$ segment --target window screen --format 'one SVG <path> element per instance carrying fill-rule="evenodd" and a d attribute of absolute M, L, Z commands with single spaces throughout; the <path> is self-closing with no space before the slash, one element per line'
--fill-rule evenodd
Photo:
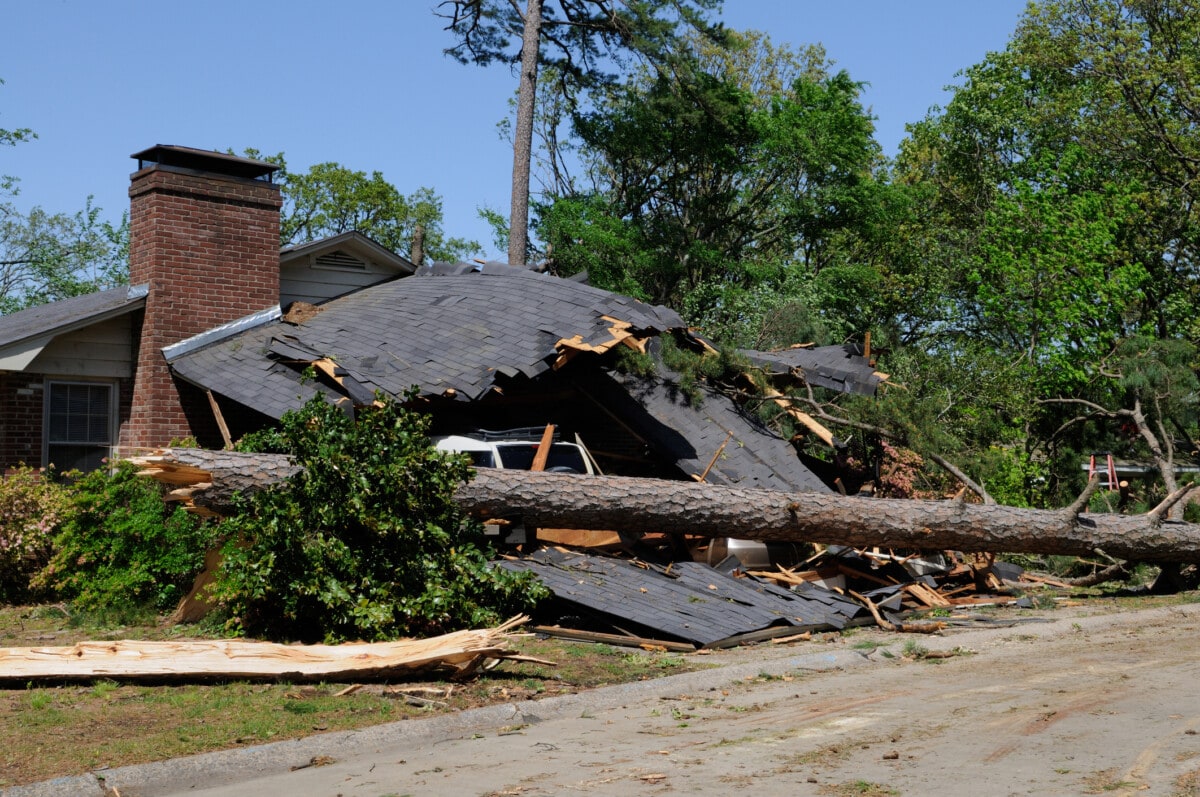
<path fill-rule="evenodd" d="M 51 382 L 48 387 L 48 404 L 46 430 L 48 460 L 60 473 L 72 470 L 88 471 L 102 467 L 112 445 L 112 430 L 113 388 L 106 384 Z"/>

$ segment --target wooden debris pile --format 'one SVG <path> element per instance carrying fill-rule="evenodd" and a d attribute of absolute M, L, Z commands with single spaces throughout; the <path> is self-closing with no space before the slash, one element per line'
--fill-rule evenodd
<path fill-rule="evenodd" d="M 98 678 L 151 681 L 201 681 L 227 678 L 300 682 L 405 678 L 417 673 L 448 673 L 459 680 L 501 660 L 529 660 L 506 647 L 511 632 L 530 618 L 518 616 L 495 628 L 459 631 L 436 637 L 364 644 L 324 645 L 289 645 L 243 640 L 130 641 L 87 641 L 64 647 L 0 648 L 0 682 L 87 680 Z"/>
<path fill-rule="evenodd" d="M 831 545 L 796 567 L 745 571 L 745 575 L 785 586 L 814 584 L 845 594 L 856 591 L 877 603 L 884 602 L 897 612 L 1012 603 L 1020 599 L 1020 589 L 1041 586 L 1068 588 L 1066 583 L 1025 571 L 1017 565 L 996 560 L 995 555 L 979 553 L 968 555 L 957 552 L 896 554 L 878 549 L 858 550 Z"/>
<path fill-rule="evenodd" d="M 836 631 L 850 626 L 874 623 L 887 630 L 934 633 L 946 625 L 941 619 L 910 621 L 914 614 L 952 615 L 981 604 L 995 605 L 1021 601 L 1020 589 L 1038 586 L 1067 587 L 986 555 L 939 554 L 899 556 L 895 553 L 830 546 L 794 568 L 744 569 L 732 558 L 714 568 L 698 562 L 671 560 L 668 547 L 639 547 L 619 552 L 548 547 L 506 558 L 500 566 L 535 572 L 554 596 L 539 609 L 535 631 L 552 636 L 655 649 L 690 651 L 702 648 L 721 648 L 768 640 L 798 638 L 815 631 Z"/>

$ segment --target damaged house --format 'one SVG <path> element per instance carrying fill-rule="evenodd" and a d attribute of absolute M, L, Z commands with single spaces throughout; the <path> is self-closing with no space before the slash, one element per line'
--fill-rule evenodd
<path fill-rule="evenodd" d="M 94 468 L 116 453 L 192 437 L 219 445 L 221 438 L 211 407 L 217 398 L 175 379 L 162 354 L 163 347 L 226 325 L 262 323 L 279 316 L 279 306 L 296 300 L 315 302 L 415 271 L 412 264 L 356 232 L 279 250 L 280 190 L 271 180 L 276 167 L 262 162 L 181 147 L 157 146 L 133 155 L 139 165 L 130 182 L 130 285 L 61 301 L 0 317 L 0 467 L 54 465 L 61 470 Z M 229 408 L 243 426 L 258 420 L 240 418 L 240 409 Z"/>
<path fill-rule="evenodd" d="M 674 374 L 655 356 L 668 338 L 675 345 L 700 351 L 712 348 L 671 309 L 647 304 L 570 279 L 498 264 L 413 264 L 354 232 L 280 250 L 280 192 L 271 163 L 162 144 L 138 153 L 130 185 L 130 285 L 0 317 L 0 464 L 87 468 L 187 439 L 217 450 L 318 396 L 352 410 L 384 393 L 430 414 L 437 436 L 554 425 L 561 439 L 580 442 L 604 474 L 657 477 L 783 491 L 831 491 L 834 478 L 809 469 L 792 443 L 771 432 L 732 398 Z M 704 566 L 681 563 L 654 570 L 543 552 L 511 567 L 534 568 L 571 610 L 618 629 L 622 624 L 601 614 L 618 606 L 634 627 L 682 645 L 711 645 L 745 638 L 742 633 L 791 633 L 805 628 L 840 627 L 861 615 L 860 608 L 831 593 L 715 579 Z M 885 378 L 857 346 L 743 353 L 776 383 L 799 380 L 833 391 L 871 395 Z M 814 420 L 792 416 L 831 444 Z"/>
<path fill-rule="evenodd" d="M 372 401 L 376 391 L 402 398 L 415 388 L 417 405 L 433 415 L 436 433 L 555 424 L 561 436 L 583 442 L 606 473 L 684 478 L 775 489 L 827 491 L 829 487 L 801 462 L 791 444 L 770 432 L 728 398 L 699 386 L 686 389 L 667 371 L 641 376 L 620 367 L 619 350 L 653 351 L 665 334 L 701 345 L 676 313 L 567 279 L 495 264 L 417 267 L 356 233 L 279 250 L 280 193 L 270 164 L 212 152 L 160 145 L 136 154 L 138 168 L 131 177 L 130 286 L 58 302 L 0 318 L 0 463 L 94 468 L 105 458 L 189 438 L 216 449 L 277 419 L 318 393 L 349 405 Z M 854 347 L 752 354 L 757 362 L 781 374 L 801 371 L 810 382 L 845 391 L 873 392 L 881 378 Z"/>

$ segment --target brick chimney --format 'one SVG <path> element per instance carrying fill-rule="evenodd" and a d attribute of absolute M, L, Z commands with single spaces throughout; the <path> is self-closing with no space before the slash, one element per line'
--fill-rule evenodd
<path fill-rule="evenodd" d="M 226 323 L 275 306 L 279 300 L 279 229 L 280 189 L 270 181 L 277 167 L 260 161 L 184 147 L 159 145 L 130 156 L 138 160 L 138 170 L 132 174 L 130 189 L 130 285 L 149 285 L 138 349 L 130 418 L 120 433 L 122 447 L 153 447 L 193 435 L 203 439 L 214 425 L 207 399 L 199 390 L 172 377 L 161 348 Z"/>

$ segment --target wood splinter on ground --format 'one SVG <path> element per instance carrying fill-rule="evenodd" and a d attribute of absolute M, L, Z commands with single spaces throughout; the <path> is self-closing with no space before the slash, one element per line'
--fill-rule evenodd
<path fill-rule="evenodd" d="M 89 641 L 66 647 L 0 648 L 0 682 L 39 680 L 83 680 L 94 679 L 191 681 L 219 678 L 236 678 L 298 682 L 399 677 L 419 672 L 450 670 L 459 679 L 471 676 L 495 660 L 536 661 L 506 648 L 510 632 L 530 619 L 520 615 L 494 628 L 459 631 L 436 637 L 364 644 L 326 645 L 290 645 L 240 640 L 198 640 L 157 642 L 127 641 Z"/>
<path fill-rule="evenodd" d="M 883 617 L 875 603 L 865 596 L 850 590 L 849 594 L 868 608 L 880 628 L 886 631 L 913 633 L 926 633 L 933 634 L 938 633 L 946 627 L 946 623 L 942 622 L 902 623 L 898 624 L 890 622 Z"/>

